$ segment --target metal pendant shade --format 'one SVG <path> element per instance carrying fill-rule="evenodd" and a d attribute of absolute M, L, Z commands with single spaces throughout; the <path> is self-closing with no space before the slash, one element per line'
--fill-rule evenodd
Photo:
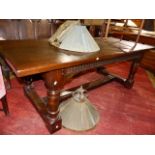
<path fill-rule="evenodd" d="M 67 21 L 61 25 L 55 33 L 49 40 L 50 44 L 62 49 L 71 51 L 80 52 L 88 53 L 93 52 L 99 51 L 100 49 L 98 45 L 87 29 L 86 26 L 82 26 L 79 21 Z"/>
<path fill-rule="evenodd" d="M 73 130 L 79 131 L 83 131 L 91 129 L 95 127 L 99 120 L 99 115 L 96 109 L 90 102 L 83 92 L 83 88 L 80 88 L 73 93 L 73 97 L 67 100 L 62 103 L 61 102 L 60 109 L 60 114 L 62 118 L 62 125 L 66 128 Z"/>

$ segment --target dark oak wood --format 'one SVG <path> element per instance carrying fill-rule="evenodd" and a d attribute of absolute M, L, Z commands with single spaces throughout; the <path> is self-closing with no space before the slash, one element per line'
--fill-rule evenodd
<path fill-rule="evenodd" d="M 0 41 L 0 53 L 13 71 L 18 78 L 23 79 L 24 84 L 25 84 L 24 88 L 25 92 L 28 97 L 33 103 L 36 108 L 44 120 L 50 132 L 52 133 L 60 129 L 62 120 L 59 115 L 59 107 L 60 101 L 70 96 L 72 94 L 63 95 L 63 87 L 67 81 L 68 75 L 72 75 L 93 69 L 96 69 L 98 73 L 102 74 L 104 78 L 83 85 L 85 89 L 92 89 L 111 81 L 115 80 L 119 82 L 128 88 L 132 88 L 134 81 L 134 76 L 136 72 L 139 63 L 144 53 L 149 49 L 153 49 L 155 47 L 151 46 L 138 44 L 138 48 L 130 52 L 124 52 L 121 50 L 104 41 L 100 38 L 96 38 L 96 40 L 101 49 L 99 52 L 89 53 L 86 54 L 82 53 L 67 51 L 54 47 L 49 44 L 47 40 L 38 40 L 12 41 Z M 116 75 L 111 74 L 105 71 L 104 65 L 109 64 L 122 62 L 125 61 L 130 61 L 132 62 L 128 77 L 124 79 Z M 42 98 L 37 94 L 33 85 L 33 75 L 37 75 L 41 76 L 44 82 L 47 89 L 47 98 L 45 99 Z M 66 91 L 70 92 L 76 89 L 76 87 Z"/>
<path fill-rule="evenodd" d="M 3 106 L 2 112 L 3 110 L 6 116 L 9 115 L 9 110 L 7 100 L 6 95 L 0 99 L 2 103 L 2 108 Z"/>
<path fill-rule="evenodd" d="M 63 50 L 50 45 L 49 46 L 48 40 L 14 40 L 0 41 L 1 54 L 2 54 L 6 61 L 12 69 L 16 75 L 17 77 L 21 77 L 35 74 L 45 72 L 52 70 L 66 68 L 82 64 L 88 64 L 92 62 L 96 62 L 104 60 L 115 61 L 114 58 L 124 59 L 124 57 L 128 57 L 127 60 L 131 57 L 135 56 L 135 52 L 133 52 L 125 53 L 120 50 L 117 48 L 111 47 L 108 45 L 103 43 L 102 39 L 97 39 L 97 41 L 101 49 L 100 52 L 97 52 L 86 54 L 77 53 Z M 153 49 L 153 47 L 149 46 L 143 46 L 142 49 L 136 49 L 136 53 L 141 53 L 147 49 Z"/>
<path fill-rule="evenodd" d="M 146 69 L 147 69 L 154 73 L 155 75 L 155 50 L 148 50 L 150 51 L 145 53 L 143 58 L 140 64 L 140 65 Z M 144 31 L 144 33 L 143 31 L 139 39 L 140 44 L 141 43 L 152 45 L 154 46 L 155 44 L 155 33 L 153 32 L 148 31 Z M 136 39 L 136 35 L 137 35 L 136 31 L 132 31 L 124 32 L 124 33 L 116 31 L 112 31 L 111 34 L 112 35 L 116 37 L 118 37 L 122 36 L 123 33 L 123 39 L 130 40 L 134 40 Z"/>

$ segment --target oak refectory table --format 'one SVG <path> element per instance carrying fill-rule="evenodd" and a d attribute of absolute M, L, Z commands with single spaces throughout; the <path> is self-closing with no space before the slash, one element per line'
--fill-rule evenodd
<path fill-rule="evenodd" d="M 100 48 L 100 51 L 91 53 L 82 53 L 63 50 L 53 46 L 49 44 L 48 40 L 8 40 L 0 41 L 0 54 L 7 64 L 15 74 L 17 78 L 21 79 L 24 83 L 24 90 L 29 99 L 30 99 L 43 119 L 47 126 L 50 132 L 53 133 L 61 128 L 62 121 L 59 112 L 59 107 L 60 101 L 72 95 L 69 93 L 64 93 L 63 87 L 68 80 L 67 79 L 68 77 L 73 78 L 73 76 L 67 76 L 80 73 L 88 70 L 95 69 L 98 73 L 103 75 L 103 78 L 98 80 L 92 81 L 88 83 L 83 84 L 84 89 L 91 89 L 111 81 L 115 80 L 121 83 L 127 88 L 131 88 L 134 82 L 134 76 L 137 70 L 140 61 L 144 53 L 155 47 L 147 45 L 141 44 L 137 44 L 133 50 L 129 52 L 124 52 L 121 48 L 123 44 L 118 47 L 114 46 L 112 41 L 106 41 L 101 38 L 95 38 Z M 119 76 L 111 74 L 107 71 L 104 65 L 122 62 L 124 61 L 131 61 L 131 65 L 127 79 L 122 78 Z M 47 89 L 47 98 L 41 98 L 37 93 L 33 85 L 33 76 L 40 76 L 43 80 Z M 132 43 L 126 40 L 125 44 L 131 45 Z M 77 88 L 71 88 L 68 92 L 69 92 Z"/>

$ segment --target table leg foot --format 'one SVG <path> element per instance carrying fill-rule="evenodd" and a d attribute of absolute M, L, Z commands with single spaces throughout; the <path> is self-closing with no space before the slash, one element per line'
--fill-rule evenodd
<path fill-rule="evenodd" d="M 59 118 L 55 120 L 51 120 L 50 123 L 47 124 L 47 126 L 51 134 L 61 129 L 62 127 L 62 120 L 60 116 Z"/>
<path fill-rule="evenodd" d="M 133 79 L 132 81 L 128 80 L 124 83 L 124 87 L 130 89 L 133 87 L 134 83 Z"/>

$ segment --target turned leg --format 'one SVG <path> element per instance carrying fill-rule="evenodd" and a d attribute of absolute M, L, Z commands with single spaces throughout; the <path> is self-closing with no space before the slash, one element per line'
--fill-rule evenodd
<path fill-rule="evenodd" d="M 1 98 L 3 109 L 4 112 L 6 116 L 9 115 L 9 110 L 7 101 L 6 96 L 5 94 L 5 96 Z"/>
<path fill-rule="evenodd" d="M 48 114 L 48 118 L 50 122 L 50 127 L 49 125 L 50 131 L 52 133 L 60 129 L 61 129 L 62 125 L 62 121 L 60 116 L 59 115 L 59 104 L 60 96 L 60 92 L 53 91 L 49 90 L 48 93 L 47 97 L 48 99 L 47 107 L 48 111 L 47 110 Z"/>
<path fill-rule="evenodd" d="M 60 116 L 59 113 L 59 106 L 60 96 L 60 92 L 63 86 L 63 77 L 60 71 L 58 70 L 54 71 L 52 71 L 44 74 L 43 77 L 44 78 L 46 87 L 48 91 L 47 96 L 47 104 L 48 118 L 50 122 L 50 126 L 49 126 L 51 133 L 52 133 L 60 129 L 61 129 L 62 125 L 62 121 Z"/>
<path fill-rule="evenodd" d="M 34 86 L 33 85 L 33 81 L 32 77 L 25 77 L 24 79 L 25 87 L 24 85 L 24 90 L 29 99 L 31 100 L 36 109 L 44 120 L 48 129 L 51 133 L 53 133 L 58 130 L 61 129 L 61 119 L 59 115 L 59 108 L 60 90 L 61 87 L 60 86 L 64 83 L 58 78 L 57 77 L 57 73 L 53 72 L 47 72 L 49 73 L 44 73 L 42 76 L 45 83 L 45 85 L 47 89 L 47 99 L 43 98 L 40 97 L 35 90 Z"/>
<path fill-rule="evenodd" d="M 133 61 L 131 65 L 127 80 L 125 81 L 124 86 L 127 88 L 132 88 L 132 87 L 134 83 L 134 78 L 135 74 L 137 71 L 139 64 L 139 59 L 138 61 L 137 59 Z"/>

